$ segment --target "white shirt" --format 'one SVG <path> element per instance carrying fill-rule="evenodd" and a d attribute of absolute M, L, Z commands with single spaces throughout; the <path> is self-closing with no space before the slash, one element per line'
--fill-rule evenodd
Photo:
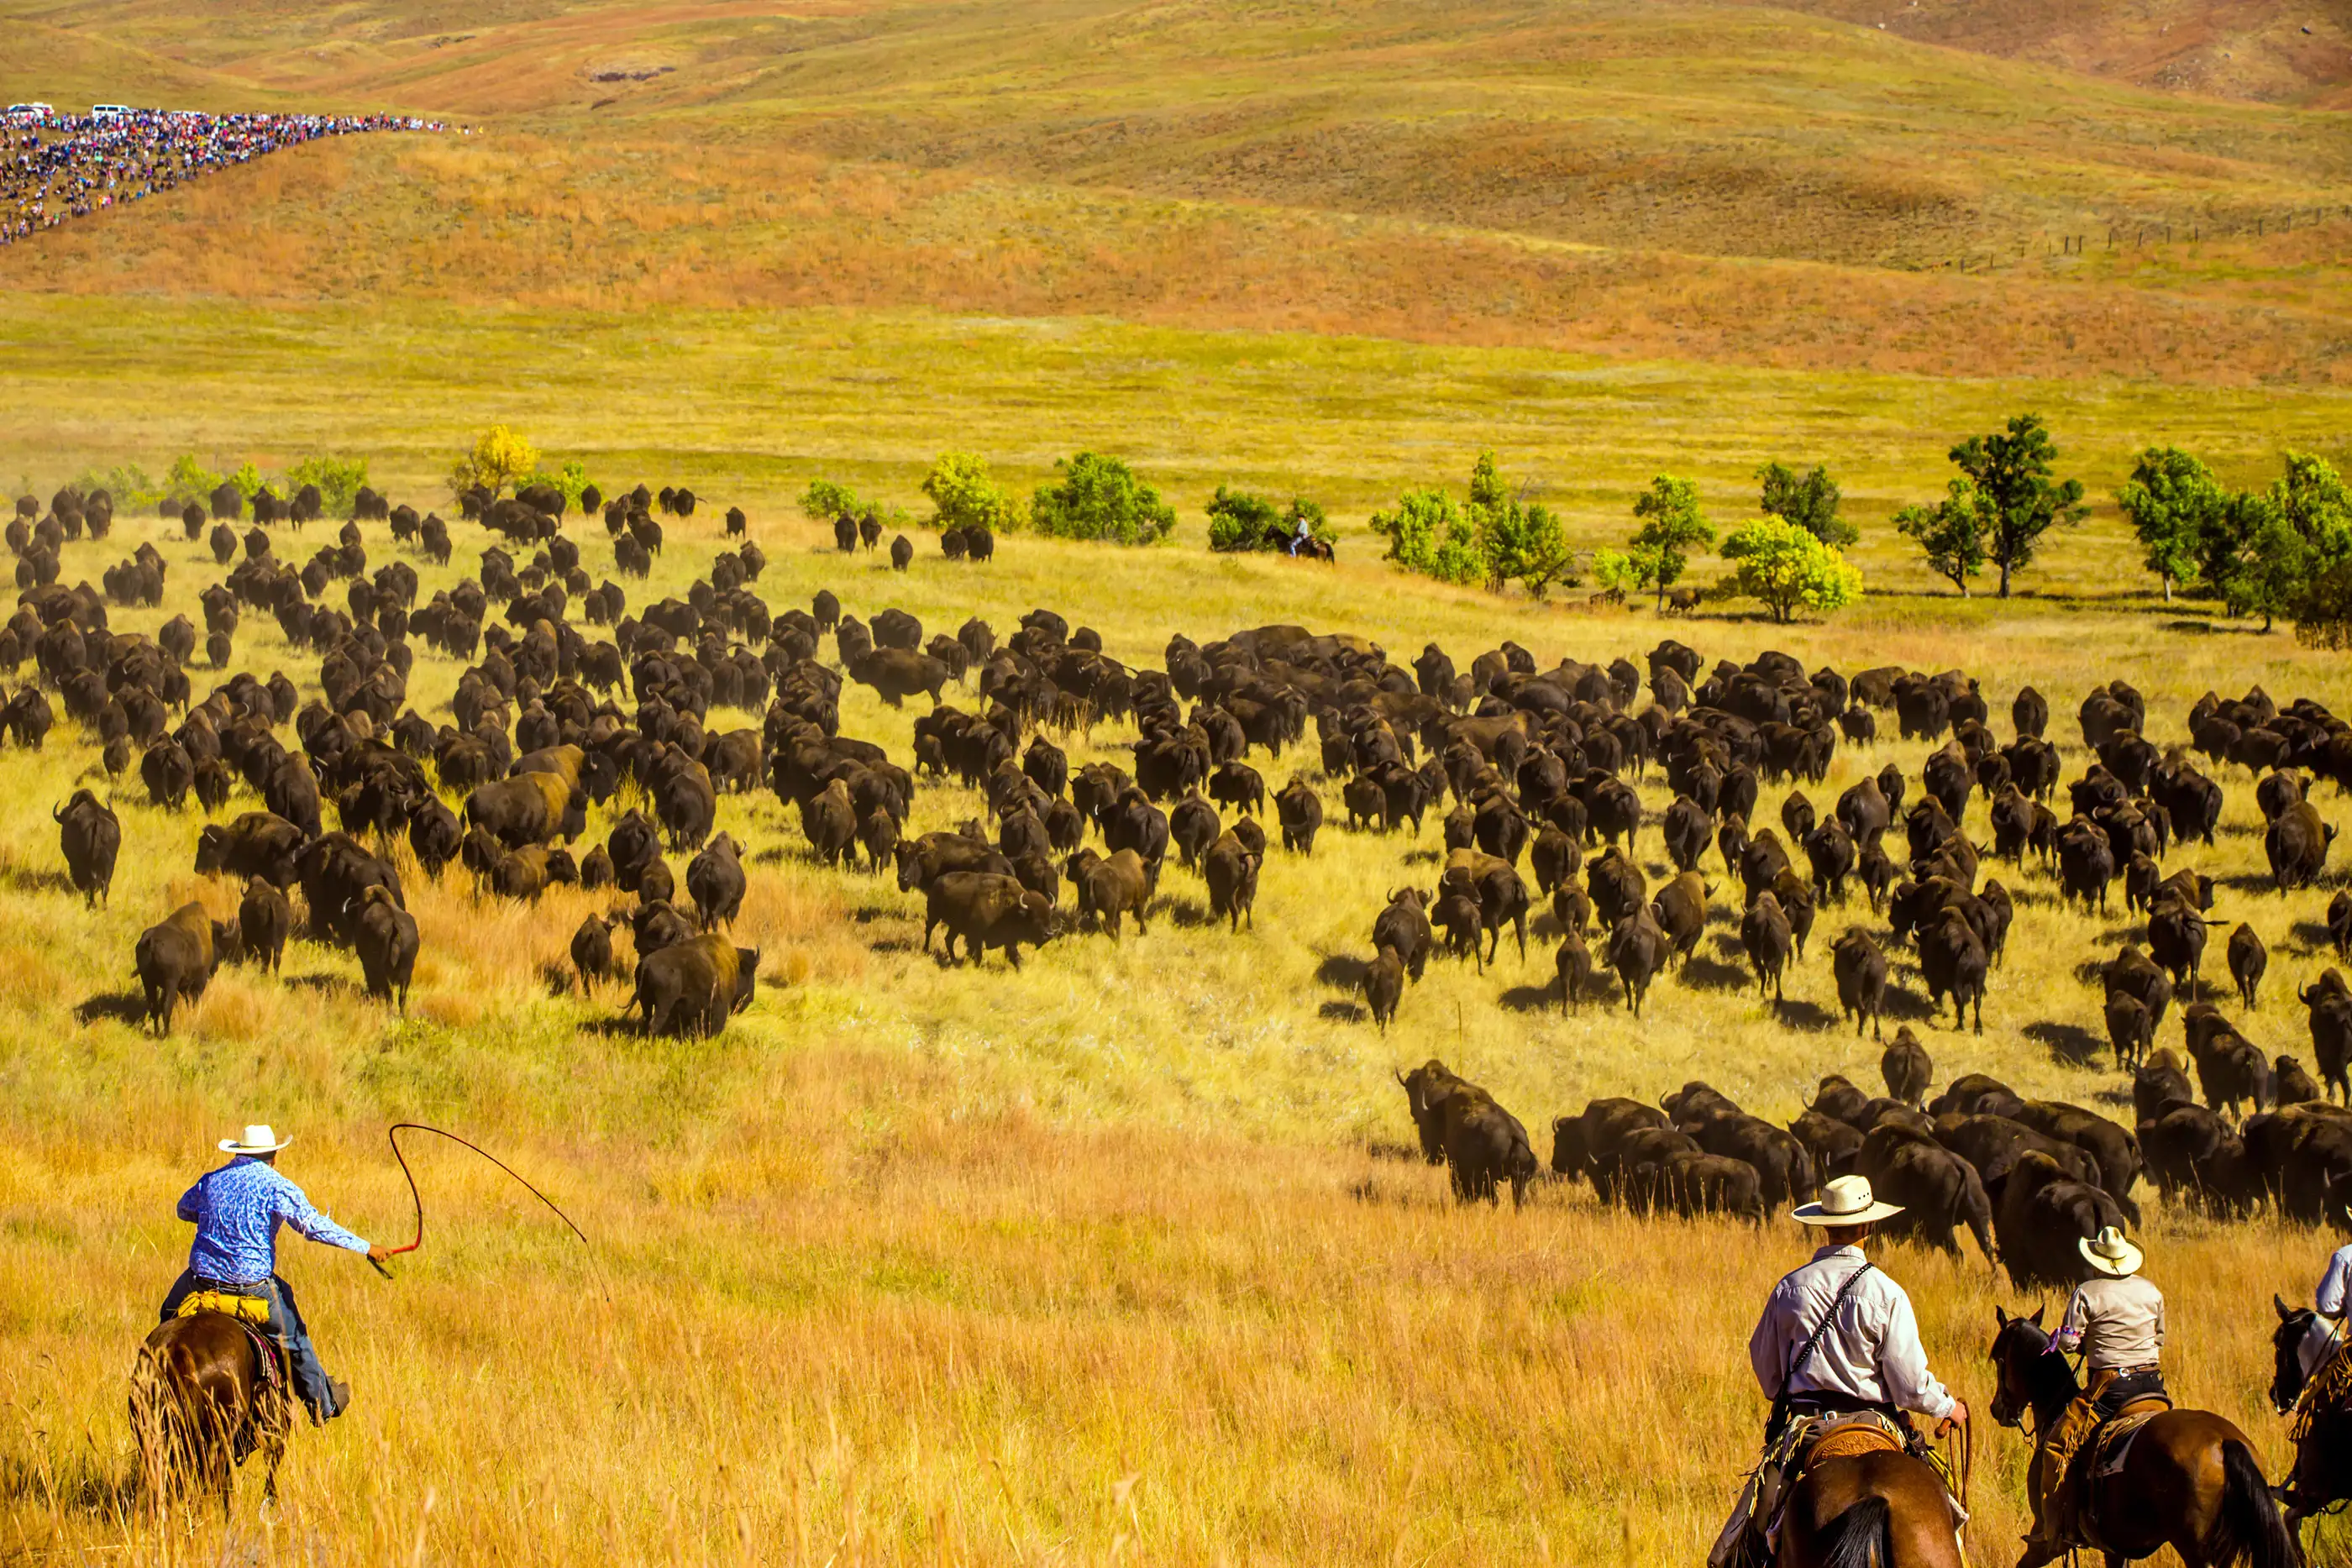
<path fill-rule="evenodd" d="M 1790 1379 L 1787 1372 L 1851 1275 L 1867 1260 L 1860 1247 L 1824 1246 L 1803 1266 L 1785 1276 L 1773 1289 L 1749 1343 L 1751 1364 L 1760 1387 L 1768 1396 L 1777 1396 L 1787 1379 L 1790 1395 L 1830 1391 L 1871 1404 L 1887 1404 L 1940 1419 L 1949 1414 L 1956 1401 L 1929 1371 L 1908 1296 L 1885 1271 L 1874 1269 L 1847 1297 L 1804 1371 Z"/>
<path fill-rule="evenodd" d="M 2333 1254 L 2316 1291 L 2315 1307 L 2322 1315 L 2339 1317 L 2345 1314 L 2348 1292 L 2352 1292 L 2352 1245 L 2347 1245 Z"/>
<path fill-rule="evenodd" d="M 2082 1350 L 2086 1369 L 2095 1371 L 2149 1365 L 2158 1362 L 2165 1331 L 2165 1307 L 2159 1290 L 2145 1279 L 2137 1275 L 2119 1279 L 2097 1275 L 2076 1288 L 2054 1340 L 2059 1350 Z"/>

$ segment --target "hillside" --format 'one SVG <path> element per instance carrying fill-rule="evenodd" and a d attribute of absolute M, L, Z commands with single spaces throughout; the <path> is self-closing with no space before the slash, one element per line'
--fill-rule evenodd
<path fill-rule="evenodd" d="M 6 92 L 153 94 L 146 61 L 176 93 L 203 85 L 215 101 L 393 106 L 476 119 L 481 138 L 318 148 L 8 258 L 19 287 L 215 292 L 265 298 L 423 297 L 459 304 L 919 307 L 1591 350 L 1622 355 L 1928 372 L 2331 381 L 2345 373 L 2352 144 L 2328 113 L 2162 94 L 2029 63 L 1988 59 L 1832 21 L 1736 7 L 1591 5 L 1540 12 L 1369 5 L 1118 7 L 1090 0 L 812 7 L 751 16 L 725 7 L 493 8 L 456 24 L 402 6 L 298 16 L 133 4 L 72 12 L 6 0 L 34 46 L 0 67 Z"/>

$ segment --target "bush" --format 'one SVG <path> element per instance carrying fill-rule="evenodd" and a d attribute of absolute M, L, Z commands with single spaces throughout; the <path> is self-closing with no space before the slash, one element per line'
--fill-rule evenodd
<path fill-rule="evenodd" d="M 74 487 L 85 496 L 103 489 L 114 501 L 119 509 L 146 509 L 153 507 L 165 495 L 164 491 L 137 465 L 118 465 L 108 469 L 85 471 L 74 483 Z"/>
<path fill-rule="evenodd" d="M 368 484 L 368 465 L 364 459 L 345 459 L 321 455 L 304 458 L 290 468 L 287 475 L 289 496 L 307 485 L 315 485 L 319 490 L 323 509 L 331 516 L 349 516 L 359 489 Z"/>
<path fill-rule="evenodd" d="M 1607 567 L 1616 580 L 1604 580 L 1604 586 L 1622 591 L 1654 586 L 1662 610 L 1667 591 L 1679 580 L 1687 566 L 1689 549 L 1716 540 L 1716 530 L 1702 512 L 1693 480 L 1657 475 L 1649 489 L 1637 497 L 1632 510 L 1642 524 L 1624 552 L 1602 552 L 1611 558 Z"/>
<path fill-rule="evenodd" d="M 1221 486 L 1208 507 L 1210 549 L 1218 552 L 1285 549 L 1303 520 L 1311 538 L 1328 542 L 1334 538 L 1322 506 L 1302 497 L 1292 497 L 1286 508 L 1277 509 L 1270 499 L 1248 492 L 1232 491 Z"/>
<path fill-rule="evenodd" d="M 228 477 L 228 483 L 236 488 L 248 505 L 267 483 L 255 464 L 247 460 Z"/>
<path fill-rule="evenodd" d="M 1482 452 L 1474 464 L 1468 505 L 1460 507 L 1442 489 L 1406 493 L 1393 512 L 1373 514 L 1370 528 L 1391 539 L 1386 557 L 1410 570 L 1459 585 L 1483 583 L 1495 591 L 1516 580 L 1539 599 L 1555 583 L 1570 581 L 1573 559 L 1558 519 L 1540 505 L 1527 505 L 1507 492 L 1491 452 Z"/>
<path fill-rule="evenodd" d="M 1055 465 L 1062 476 L 1057 483 L 1038 486 L 1031 502 L 1031 520 L 1039 532 L 1059 538 L 1111 541 L 1129 545 L 1145 545 L 1165 538 L 1175 528 L 1175 514 L 1152 487 L 1139 481 L 1122 459 L 1083 451 Z"/>
<path fill-rule="evenodd" d="M 1763 601 L 1777 622 L 1787 623 L 1799 607 L 1824 612 L 1846 607 L 1861 595 L 1862 573 L 1803 524 L 1778 517 L 1766 517 L 1740 527 L 1722 543 L 1721 556 L 1738 564 L 1737 570 L 1727 585 L 1734 593 Z"/>
<path fill-rule="evenodd" d="M 800 505 L 804 516 L 814 521 L 831 522 L 840 517 L 859 516 L 863 509 L 863 504 L 854 491 L 843 485 L 826 479 L 816 479 L 810 483 L 801 497 Z"/>
<path fill-rule="evenodd" d="M 589 479 L 583 464 L 577 460 L 570 460 L 555 472 L 537 471 L 517 477 L 516 486 L 518 491 L 538 486 L 546 486 L 562 495 L 566 511 L 577 509 L 582 496 L 588 487 Z"/>
<path fill-rule="evenodd" d="M 224 481 L 219 473 L 205 468 L 193 454 L 184 454 L 174 460 L 164 479 L 163 492 L 184 506 L 191 502 L 204 504 Z"/>
<path fill-rule="evenodd" d="M 461 497 L 478 486 L 495 497 L 533 473 L 538 467 L 539 455 L 534 446 L 502 423 L 492 427 L 478 435 L 471 451 L 457 461 L 447 481 L 453 496 Z"/>
<path fill-rule="evenodd" d="M 1841 490 L 1823 466 L 1817 465 L 1801 476 L 1776 461 L 1759 469 L 1756 476 L 1760 485 L 1760 510 L 1800 526 L 1823 544 L 1836 549 L 1855 543 L 1859 537 L 1858 529 L 1840 517 Z"/>
<path fill-rule="evenodd" d="M 1021 524 L 1013 498 L 991 478 L 985 460 L 975 454 L 944 453 L 938 457 L 922 485 L 923 494 L 932 501 L 936 512 L 929 525 L 939 530 L 982 528 L 992 533 L 1013 531 Z"/>

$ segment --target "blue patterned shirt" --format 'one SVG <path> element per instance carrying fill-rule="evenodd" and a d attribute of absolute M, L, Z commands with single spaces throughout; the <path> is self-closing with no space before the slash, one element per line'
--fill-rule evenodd
<path fill-rule="evenodd" d="M 299 1188 L 263 1161 L 242 1156 L 202 1177 L 179 1201 L 177 1217 L 197 1226 L 188 1267 L 198 1277 L 236 1284 L 257 1284 L 275 1274 L 275 1234 L 281 1222 L 316 1241 L 364 1253 L 371 1245 L 313 1207 Z"/>

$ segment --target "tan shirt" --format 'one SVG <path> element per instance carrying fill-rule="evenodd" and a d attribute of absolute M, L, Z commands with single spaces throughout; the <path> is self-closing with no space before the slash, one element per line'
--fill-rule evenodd
<path fill-rule="evenodd" d="M 2156 1286 L 2138 1276 L 2118 1279 L 2098 1276 L 2085 1281 L 2075 1290 L 2056 1338 L 2058 1349 L 2082 1351 L 2087 1372 L 2156 1364 L 2159 1361 L 2164 1332 L 2164 1299 Z"/>

